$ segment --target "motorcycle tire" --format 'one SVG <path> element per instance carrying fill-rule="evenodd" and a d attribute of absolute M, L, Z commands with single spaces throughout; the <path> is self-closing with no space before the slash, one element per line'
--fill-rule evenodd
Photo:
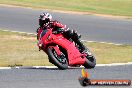
<path fill-rule="evenodd" d="M 62 53 L 63 57 L 62 59 L 59 55 L 58 57 L 57 54 L 56 54 L 54 49 L 49 46 L 47 49 L 47 53 L 49 58 L 52 62 L 52 64 L 53 64 L 59 68 L 59 69 L 64 70 L 68 68 L 68 62 L 66 57 L 62 51 L 61 50 L 61 55 Z M 59 58 L 61 61 L 61 59 L 65 61 L 63 64 L 60 60 L 59 62 Z"/>
<path fill-rule="evenodd" d="M 87 58 L 83 66 L 86 68 L 94 68 L 96 64 L 96 60 L 94 56 L 86 46 L 84 45 L 83 44 L 79 39 L 76 43 L 77 45 L 77 47 L 79 50 L 81 54 L 82 52 L 86 54 L 86 58 Z M 83 51 L 82 49 L 83 47 Z M 80 47 L 82 48 L 79 48 Z"/>
<path fill-rule="evenodd" d="M 91 55 L 88 54 L 92 52 L 88 51 L 90 50 L 85 47 L 85 51 L 84 51 L 86 55 L 86 59 L 87 58 L 83 66 L 86 68 L 94 68 L 96 64 L 96 60 L 93 54 L 89 54 Z"/>

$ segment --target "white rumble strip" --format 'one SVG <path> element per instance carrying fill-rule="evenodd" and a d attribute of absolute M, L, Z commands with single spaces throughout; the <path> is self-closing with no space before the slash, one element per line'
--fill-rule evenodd
<path fill-rule="evenodd" d="M 7 69 L 15 69 L 28 68 L 37 68 L 35 69 L 40 68 L 58 68 L 55 66 L 33 66 L 31 67 L 0 67 L 0 70 Z M 97 64 L 96 67 L 103 66 L 119 66 L 128 65 L 132 65 L 132 62 L 127 62 L 129 63 L 119 63 L 105 64 Z M 82 68 L 83 66 L 79 67 L 68 67 L 71 68 Z"/>

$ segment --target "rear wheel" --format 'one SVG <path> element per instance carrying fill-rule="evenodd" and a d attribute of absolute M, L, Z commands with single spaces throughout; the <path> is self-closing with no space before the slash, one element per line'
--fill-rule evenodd
<path fill-rule="evenodd" d="M 93 57 L 93 53 L 92 55 L 91 52 L 86 48 L 87 49 L 83 52 L 86 54 L 86 58 L 87 58 L 84 64 L 84 67 L 87 68 L 94 68 L 96 64 L 96 60 L 94 56 Z"/>
<path fill-rule="evenodd" d="M 76 45 L 78 49 L 80 52 L 81 53 L 82 53 L 86 54 L 86 58 L 87 58 L 83 66 L 86 68 L 94 68 L 96 64 L 96 60 L 94 56 L 87 47 L 83 45 L 83 44 L 79 39 L 76 43 Z"/>
<path fill-rule="evenodd" d="M 49 46 L 47 49 L 47 53 L 49 58 L 52 63 L 53 64 L 57 66 L 58 68 L 63 70 L 68 68 L 68 62 L 66 56 L 64 52 L 60 50 L 60 53 L 62 54 L 58 55 L 57 54 L 54 48 Z M 58 47 L 59 49 L 59 46 Z"/>

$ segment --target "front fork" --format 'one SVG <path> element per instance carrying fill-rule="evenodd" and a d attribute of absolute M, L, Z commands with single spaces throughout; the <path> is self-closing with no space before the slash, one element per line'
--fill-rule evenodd
<path fill-rule="evenodd" d="M 55 46 L 50 46 L 50 48 L 53 48 L 59 57 L 61 54 L 61 52 L 58 46 L 57 45 Z"/>

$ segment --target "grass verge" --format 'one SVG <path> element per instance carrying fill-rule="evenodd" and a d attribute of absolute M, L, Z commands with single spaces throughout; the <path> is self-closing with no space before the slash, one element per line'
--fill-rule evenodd
<path fill-rule="evenodd" d="M 132 0 L 0 0 L 0 4 L 3 4 L 14 5 L 27 7 L 40 8 L 45 9 L 58 10 L 62 10 L 75 11 L 88 12 L 92 13 L 107 14 L 115 15 L 126 16 L 132 16 Z"/>
<path fill-rule="evenodd" d="M 36 46 L 37 42 L 36 37 L 35 35 L 30 35 L 25 33 L 21 33 L 5 31 L 0 30 L 0 66 L 27 66 L 42 65 L 40 66 L 49 65 L 53 65 L 48 62 L 48 58 L 46 54 L 42 51 L 38 51 L 38 47 Z M 115 63 L 119 63 L 132 62 L 132 45 L 122 45 L 104 44 L 95 42 L 91 43 L 85 42 L 83 43 L 93 52 L 96 57 L 97 61 L 97 64 Z"/>

